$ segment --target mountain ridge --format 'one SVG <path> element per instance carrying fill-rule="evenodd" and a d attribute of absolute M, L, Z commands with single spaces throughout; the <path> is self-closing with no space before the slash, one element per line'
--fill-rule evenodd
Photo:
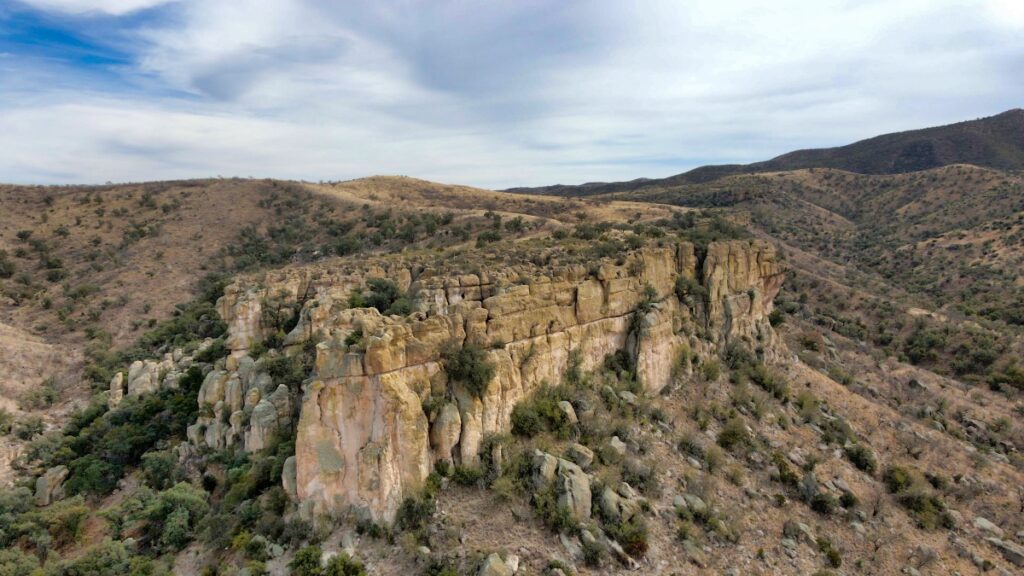
<path fill-rule="evenodd" d="M 632 191 L 654 185 L 662 186 L 711 182 L 730 175 L 793 170 L 811 168 L 832 168 L 862 174 L 882 175 L 915 172 L 956 164 L 968 164 L 1003 170 L 1024 170 L 1024 108 L 1013 108 L 997 115 L 933 127 L 883 134 L 842 146 L 795 150 L 768 160 L 747 164 L 727 164 L 702 166 L 676 175 L 658 179 L 642 178 L 619 182 L 591 182 L 578 185 L 554 185 L 538 187 L 516 187 L 505 190 L 516 193 L 580 196 Z"/>

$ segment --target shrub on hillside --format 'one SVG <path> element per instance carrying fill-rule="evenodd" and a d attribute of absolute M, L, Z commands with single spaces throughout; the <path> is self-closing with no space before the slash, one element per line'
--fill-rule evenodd
<path fill-rule="evenodd" d="M 730 451 L 740 451 L 749 447 L 751 440 L 744 421 L 740 417 L 735 417 L 727 421 L 717 438 L 718 444 L 723 448 Z"/>
<path fill-rule="evenodd" d="M 16 268 L 15 264 L 9 257 L 6 251 L 0 249 L 0 278 L 9 278 L 14 275 Z"/>
<path fill-rule="evenodd" d="M 460 347 L 449 345 L 442 353 L 442 357 L 448 377 L 453 381 L 463 384 L 471 394 L 477 397 L 482 397 L 495 373 L 495 366 L 483 349 L 474 343 L 468 343 Z"/>
<path fill-rule="evenodd" d="M 859 469 L 870 474 L 874 474 L 877 469 L 877 462 L 873 453 L 870 448 L 862 444 L 854 444 L 845 449 L 847 458 Z"/>
<path fill-rule="evenodd" d="M 375 308 L 383 314 L 404 316 L 411 312 L 411 302 L 406 293 L 400 290 L 395 282 L 389 279 L 374 278 L 367 281 L 367 291 L 356 291 L 351 294 L 349 300 L 349 305 L 354 308 Z"/>

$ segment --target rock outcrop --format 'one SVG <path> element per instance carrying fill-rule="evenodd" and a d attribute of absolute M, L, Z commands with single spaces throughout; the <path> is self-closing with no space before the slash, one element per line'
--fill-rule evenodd
<path fill-rule="evenodd" d="M 197 399 L 200 409 L 200 415 L 196 423 L 187 428 L 188 439 L 194 444 L 215 449 L 238 447 L 250 452 L 266 448 L 276 431 L 288 429 L 292 423 L 292 396 L 287 386 L 281 384 L 275 385 L 271 376 L 259 368 L 254 360 L 248 356 L 231 356 L 207 373 L 200 388 Z"/>
<path fill-rule="evenodd" d="M 49 469 L 36 480 L 34 497 L 37 506 L 47 506 L 56 501 L 60 500 L 64 497 L 63 484 L 69 474 L 69 469 L 65 466 L 60 465 Z"/>
<path fill-rule="evenodd" d="M 165 354 L 161 360 L 137 360 L 130 365 L 127 374 L 119 372 L 114 375 L 109 386 L 108 404 L 111 409 L 116 408 L 126 397 L 135 396 L 156 391 L 162 388 L 176 388 L 180 379 L 193 363 L 193 355 L 186 354 L 180 347 Z M 212 344 L 212 340 L 207 339 L 196 349 L 195 353 L 202 352 Z"/>
<path fill-rule="evenodd" d="M 440 274 L 423 267 L 394 266 L 347 272 L 299 272 L 259 286 L 232 286 L 217 305 L 230 329 L 229 343 L 235 363 L 251 362 L 245 352 L 267 332 L 261 307 L 270 294 L 302 303 L 297 323 L 283 341 L 292 348 L 316 341 L 316 370 L 306 385 L 297 428 L 294 491 L 306 510 L 318 515 L 356 509 L 378 520 L 391 521 L 403 498 L 419 489 L 436 461 L 475 463 L 485 435 L 508 431 L 513 407 L 544 383 L 558 383 L 571 363 L 586 371 L 600 367 L 606 356 L 625 349 L 635 361 L 638 377 L 648 391 L 657 391 L 672 380 L 681 350 L 709 354 L 733 339 L 742 339 L 768 357 L 778 345 L 767 318 L 784 273 L 771 245 L 757 241 L 711 243 L 702 258 L 691 244 L 649 247 L 589 265 L 517 266 L 493 272 Z M 283 411 L 271 411 L 267 376 L 230 368 L 209 373 L 199 397 L 205 413 L 188 435 L 215 448 L 242 442 L 247 450 L 265 447 L 268 431 L 286 424 Z M 405 318 L 384 316 L 374 309 L 349 309 L 349 294 L 371 277 L 389 277 L 410 294 L 415 312 Z M 442 353 L 446 346 L 481 345 L 495 373 L 481 392 L 447 379 Z M 586 476 L 575 463 L 564 461 L 574 509 L 589 516 L 590 499 L 574 481 L 571 467 Z M 680 301 L 673 290 L 680 276 L 700 285 L 707 296 Z"/>

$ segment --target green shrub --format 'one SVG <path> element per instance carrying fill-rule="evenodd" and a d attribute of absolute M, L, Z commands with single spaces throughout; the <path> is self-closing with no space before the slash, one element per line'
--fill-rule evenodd
<path fill-rule="evenodd" d="M 843 491 L 840 497 L 839 502 L 842 507 L 848 509 L 852 509 L 859 505 L 859 500 L 856 495 L 849 491 Z"/>
<path fill-rule="evenodd" d="M 751 440 L 744 421 L 739 417 L 735 417 L 728 420 L 718 435 L 717 441 L 720 446 L 726 450 L 735 451 L 743 450 L 749 447 Z"/>
<path fill-rule="evenodd" d="M 6 251 L 0 249 L 0 278 L 9 278 L 13 276 L 16 270 L 14 262 L 10 260 Z"/>
<path fill-rule="evenodd" d="M 777 399 L 784 401 L 788 398 L 789 393 L 789 389 L 788 385 L 782 377 L 762 364 L 755 364 L 748 373 L 750 380 Z"/>
<path fill-rule="evenodd" d="M 164 520 L 164 528 L 161 535 L 161 543 L 172 550 L 180 550 L 191 540 L 190 520 L 188 510 L 184 508 L 176 508 L 169 513 Z"/>
<path fill-rule="evenodd" d="M 441 353 L 448 376 L 452 381 L 463 384 L 471 394 L 479 398 L 482 397 L 495 373 L 495 366 L 483 349 L 474 343 L 467 343 L 461 347 L 450 345 Z"/>
<path fill-rule="evenodd" d="M 889 491 L 895 495 L 898 503 L 906 509 L 908 513 L 916 522 L 920 528 L 929 530 L 940 527 L 953 528 L 954 520 L 947 510 L 943 502 L 937 495 L 930 493 L 931 486 L 914 471 L 897 466 L 891 466 L 883 474 L 883 479 Z"/>
<path fill-rule="evenodd" d="M 578 528 L 578 523 L 572 516 L 568 507 L 559 504 L 555 485 L 553 484 L 542 490 L 534 493 L 532 501 L 535 509 L 544 524 L 556 533 L 575 532 Z"/>
<path fill-rule="evenodd" d="M 363 342 L 364 335 L 361 327 L 354 330 L 345 337 L 344 344 L 348 347 L 360 347 Z"/>
<path fill-rule="evenodd" d="M 398 289 L 394 281 L 383 279 L 372 279 L 368 281 L 370 292 L 365 297 L 367 306 L 376 308 L 386 315 L 398 315 L 403 316 L 411 313 L 411 303 L 407 295 Z"/>
<path fill-rule="evenodd" d="M 753 366 L 757 364 L 757 360 L 750 348 L 741 341 L 735 340 L 727 345 L 723 355 L 726 362 L 731 369 L 736 370 L 744 369 Z"/>
<path fill-rule="evenodd" d="M 830 515 L 834 513 L 838 505 L 836 498 L 830 494 L 822 492 L 813 496 L 810 501 L 810 507 L 815 511 L 824 515 Z"/>
<path fill-rule="evenodd" d="M 322 555 L 322 551 L 320 547 L 315 545 L 309 545 L 298 550 L 293 557 L 288 566 L 291 571 L 291 576 L 322 576 L 320 561 Z"/>
<path fill-rule="evenodd" d="M 772 455 L 772 461 L 779 470 L 780 482 L 786 485 L 797 487 L 801 479 L 793 469 L 788 460 L 781 452 L 774 452 Z"/>
<path fill-rule="evenodd" d="M 544 427 L 543 420 L 530 402 L 519 402 L 513 409 L 511 417 L 512 433 L 516 435 L 531 438 L 541 432 Z"/>
<path fill-rule="evenodd" d="M 604 525 L 605 531 L 616 541 L 621 545 L 626 553 L 635 558 L 639 558 L 645 555 L 648 549 L 648 530 L 645 521 L 640 516 L 635 516 L 628 521 L 620 523 L 612 523 Z"/>
<path fill-rule="evenodd" d="M 15 422 L 12 429 L 15 436 L 22 440 L 31 440 L 45 431 L 45 425 L 41 417 L 32 415 L 34 416 L 26 416 Z"/>
<path fill-rule="evenodd" d="M 67 449 L 61 451 L 61 456 L 50 464 L 66 464 L 71 472 L 65 486 L 70 494 L 86 493 L 105 494 L 113 490 L 127 467 L 138 465 L 145 453 L 149 451 L 159 442 L 175 438 L 184 438 L 185 428 L 195 420 L 198 411 L 195 390 L 180 388 L 176 390 L 163 389 L 155 393 L 125 400 L 116 410 L 104 412 L 106 407 L 99 406 L 85 414 L 84 418 L 74 419 L 65 430 L 64 443 Z"/>
<path fill-rule="evenodd" d="M 367 573 L 363 564 L 357 560 L 351 558 L 343 552 L 330 559 L 321 572 L 322 576 L 365 576 Z"/>
<path fill-rule="evenodd" d="M 14 416 L 4 407 L 0 407 L 0 436 L 4 436 L 11 433 L 14 425 Z"/>
<path fill-rule="evenodd" d="M 143 455 L 142 462 L 143 475 L 148 485 L 154 489 L 161 490 L 168 488 L 174 484 L 176 475 L 176 458 L 170 451 L 158 451 L 156 452 L 149 452 Z"/>
<path fill-rule="evenodd" d="M 460 465 L 455 467 L 452 473 L 452 480 L 456 483 L 463 486 L 473 486 L 478 484 L 482 479 L 484 475 L 483 469 L 477 466 L 465 465 Z"/>
<path fill-rule="evenodd" d="M 198 362 L 208 363 L 212 363 L 221 358 L 227 356 L 230 351 L 226 347 L 224 338 L 215 338 L 209 346 L 194 356 L 194 360 Z"/>
<path fill-rule="evenodd" d="M 932 494 L 928 494 L 922 488 L 914 488 L 897 495 L 897 500 L 908 512 L 921 529 L 932 530 L 941 527 L 949 529 L 955 527 L 954 521 L 941 499 Z"/>
<path fill-rule="evenodd" d="M 452 561 L 446 558 L 432 558 L 427 564 L 424 569 L 423 576 L 460 576 L 457 568 L 453 565 Z"/>
<path fill-rule="evenodd" d="M 704 466 L 709 474 L 714 474 L 720 467 L 724 459 L 724 453 L 716 446 L 710 445 L 707 450 L 702 461 Z"/>
<path fill-rule="evenodd" d="M 692 456 L 698 460 L 704 458 L 705 452 L 704 448 L 696 439 L 693 435 L 685 434 L 680 440 L 677 446 L 679 451 L 686 455 Z"/>
<path fill-rule="evenodd" d="M 701 373 L 705 381 L 712 382 L 718 380 L 721 374 L 721 366 L 717 359 L 708 359 L 701 367 Z"/>
<path fill-rule="evenodd" d="M 703 302 L 707 297 L 707 289 L 701 285 L 696 279 L 683 276 L 679 276 L 676 280 L 674 288 L 675 294 L 680 302 L 690 306 L 695 305 L 698 301 Z"/>
<path fill-rule="evenodd" d="M 607 551 L 603 545 L 596 540 L 584 539 L 581 543 L 584 563 L 591 568 L 598 568 L 603 564 L 607 556 Z"/>
<path fill-rule="evenodd" d="M 888 489 L 891 493 L 898 493 L 907 490 L 913 486 L 914 480 L 912 473 L 907 469 L 897 466 L 893 466 L 886 469 L 883 475 L 883 480 Z"/>
<path fill-rule="evenodd" d="M 48 575 L 57 576 L 123 576 L 131 573 L 132 561 L 131 555 L 122 542 L 106 540 L 102 543 L 89 548 L 82 554 L 72 559 L 67 560 L 52 568 L 48 571 Z"/>
<path fill-rule="evenodd" d="M 210 509 L 205 492 L 186 483 L 181 482 L 158 494 L 139 515 L 148 521 L 147 531 L 154 535 L 158 533 L 160 543 L 169 550 L 180 550 L 191 540 L 194 529 Z"/>
<path fill-rule="evenodd" d="M 842 563 L 841 555 L 838 550 L 835 549 L 829 539 L 823 537 L 819 537 L 816 543 L 820 551 L 824 554 L 830 567 L 837 568 L 841 567 Z"/>
<path fill-rule="evenodd" d="M 532 437 L 543 431 L 550 431 L 560 438 L 567 439 L 572 429 L 566 415 L 558 405 L 559 401 L 568 400 L 571 396 L 571 390 L 566 387 L 551 387 L 544 384 L 532 397 L 521 401 L 513 408 L 512 421 L 512 432 L 516 435 L 526 437 Z"/>
<path fill-rule="evenodd" d="M 52 406 L 59 396 L 57 392 L 57 383 L 55 378 L 51 377 L 45 380 L 39 386 L 34 386 L 18 397 L 18 406 L 24 410 L 38 410 Z"/>
<path fill-rule="evenodd" d="M 18 548 L 13 546 L 5 549 L 0 547 L 0 575 L 7 576 L 32 576 L 39 567 L 39 559 L 34 555 L 23 552 Z"/>
<path fill-rule="evenodd" d="M 847 458 L 859 469 L 873 475 L 877 469 L 877 461 L 871 449 L 863 444 L 853 444 L 845 450 Z"/>
<path fill-rule="evenodd" d="M 488 230 L 482 232 L 477 236 L 476 243 L 477 248 L 480 248 L 490 243 L 500 241 L 503 237 L 496 231 Z"/>
<path fill-rule="evenodd" d="M 636 372 L 635 361 L 632 354 L 626 350 L 619 350 L 612 354 L 607 355 L 604 360 L 604 368 L 615 375 L 620 381 L 629 382 L 633 380 Z"/>
<path fill-rule="evenodd" d="M 431 494 L 423 494 L 419 496 L 409 496 L 404 499 L 397 512 L 394 525 L 396 530 L 403 531 L 415 531 L 423 528 L 433 515 L 436 509 L 436 502 L 434 498 Z"/>

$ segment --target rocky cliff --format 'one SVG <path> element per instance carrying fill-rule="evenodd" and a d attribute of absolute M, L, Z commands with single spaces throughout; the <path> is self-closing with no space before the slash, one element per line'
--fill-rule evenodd
<path fill-rule="evenodd" d="M 647 391 L 661 390 L 679 370 L 688 370 L 690 354 L 709 356 L 733 339 L 743 339 L 767 358 L 778 353 L 778 343 L 767 319 L 774 299 L 785 272 L 770 244 L 756 241 L 715 242 L 701 252 L 690 243 L 642 248 L 613 260 L 546 266 L 525 265 L 463 274 L 398 263 L 355 270 L 295 270 L 273 277 L 239 282 L 228 289 L 218 306 L 230 329 L 231 356 L 222 368 L 210 373 L 199 395 L 206 412 L 189 434 L 194 443 L 220 448 L 239 442 L 248 450 L 263 448 L 270 433 L 287 424 L 288 390 L 276 387 L 247 355 L 253 343 L 268 335 L 279 311 L 268 314 L 271 300 L 302 303 L 296 323 L 283 342 L 292 349 L 316 343 L 316 363 L 301 400 L 294 461 L 286 465 L 285 486 L 309 514 L 334 514 L 355 509 L 377 520 L 391 521 L 404 497 L 418 490 L 438 460 L 467 464 L 475 462 L 486 435 L 509 431 L 513 406 L 545 383 L 558 384 L 571 362 L 585 371 L 599 368 L 607 356 L 624 349 L 635 362 L 637 375 Z M 406 317 L 385 316 L 373 308 L 349 308 L 350 293 L 371 277 L 388 277 L 411 296 L 414 312 Z M 481 347 L 495 371 L 483 390 L 473 390 L 447 376 L 442 351 L 471 344 Z"/>

